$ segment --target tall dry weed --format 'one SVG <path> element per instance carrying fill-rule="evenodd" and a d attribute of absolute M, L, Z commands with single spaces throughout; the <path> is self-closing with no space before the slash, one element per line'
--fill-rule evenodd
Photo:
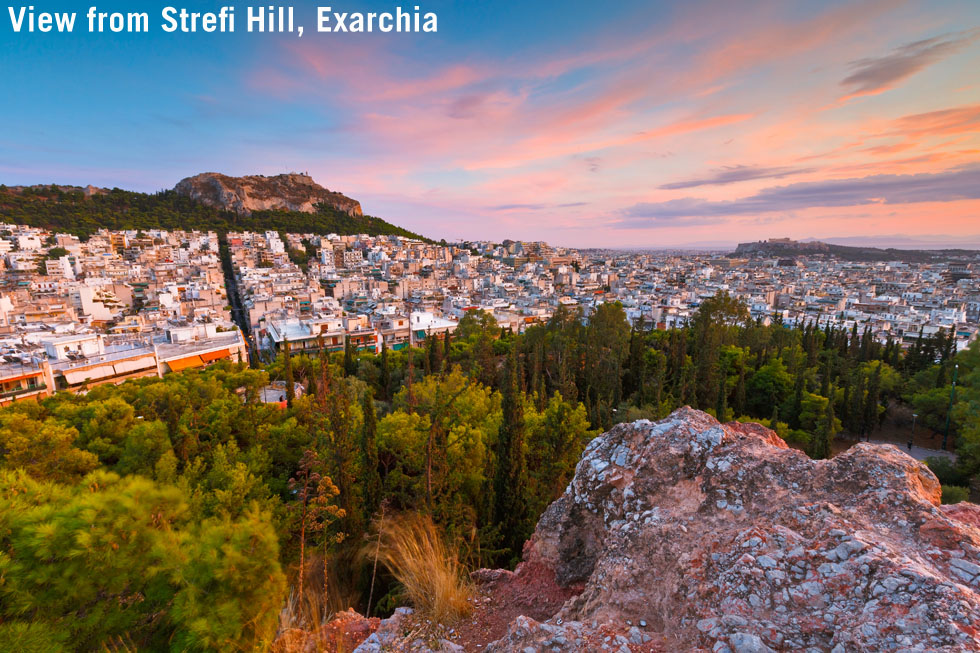
<path fill-rule="evenodd" d="M 365 546 L 362 554 L 371 560 L 375 555 L 401 585 L 408 601 L 424 617 L 440 624 L 450 624 L 471 613 L 474 590 L 456 553 L 446 545 L 438 529 L 429 516 L 417 514 L 390 516 L 379 524 L 378 541 Z"/>

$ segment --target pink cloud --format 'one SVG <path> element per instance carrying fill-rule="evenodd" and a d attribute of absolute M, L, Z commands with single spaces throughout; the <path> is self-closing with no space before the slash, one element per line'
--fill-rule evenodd
<path fill-rule="evenodd" d="M 899 118 L 872 119 L 848 108 L 821 106 L 836 95 L 845 62 L 866 55 L 869 38 L 898 4 L 889 0 L 833 8 L 806 19 L 780 19 L 781 2 L 749 12 L 727 6 L 692 5 L 653 31 L 626 37 L 613 30 L 545 58 L 469 56 L 449 62 L 425 64 L 374 39 L 335 49 L 305 41 L 271 57 L 268 67 L 249 72 L 252 87 L 280 98 L 321 106 L 345 126 L 336 133 L 350 150 L 339 165 L 324 155 L 324 173 L 354 193 L 369 193 L 388 202 L 396 198 L 446 214 L 494 216 L 486 207 L 512 207 L 496 213 L 517 217 L 534 207 L 535 224 L 579 225 L 633 201 L 665 201 L 682 196 L 682 189 L 649 191 L 673 179 L 691 178 L 718 166 L 801 167 L 800 180 L 819 181 L 849 174 L 913 173 L 975 160 L 975 137 L 980 116 L 978 105 L 913 113 L 916 107 L 891 113 Z M 761 190 L 766 180 L 749 178 L 730 187 L 704 188 L 705 197 L 715 202 Z M 677 58 L 686 47 L 699 55 Z"/>

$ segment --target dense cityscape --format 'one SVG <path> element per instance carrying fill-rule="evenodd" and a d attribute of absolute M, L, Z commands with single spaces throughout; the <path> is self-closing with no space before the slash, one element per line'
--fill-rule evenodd
<path fill-rule="evenodd" d="M 492 313 L 498 325 L 515 333 L 548 320 L 559 306 L 580 310 L 584 320 L 600 305 L 619 301 L 633 327 L 669 329 L 685 326 L 704 300 L 724 291 L 746 302 L 752 318 L 766 325 L 776 321 L 789 326 L 812 324 L 869 331 L 880 344 L 892 339 L 905 345 L 943 330 L 954 333 L 958 351 L 976 338 L 980 313 L 980 280 L 977 257 L 926 263 L 843 261 L 831 255 L 806 253 L 792 258 L 734 257 L 730 252 L 700 253 L 566 249 L 536 242 L 434 244 L 397 236 L 359 236 L 234 232 L 226 235 L 229 269 L 224 271 L 216 232 L 152 231 L 101 231 L 87 239 L 27 226 L 0 225 L 3 278 L 0 295 L 3 360 L 0 369 L 3 403 L 31 396 L 49 396 L 55 389 L 86 390 L 100 384 L 206 366 L 218 360 L 269 362 L 287 341 L 292 350 L 314 349 L 374 351 L 424 345 L 426 339 L 452 331 L 468 311 Z"/>

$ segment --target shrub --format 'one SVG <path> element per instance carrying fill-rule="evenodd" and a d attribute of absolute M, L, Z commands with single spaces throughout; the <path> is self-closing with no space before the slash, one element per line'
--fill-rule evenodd
<path fill-rule="evenodd" d="M 969 496 L 969 491 L 966 487 L 951 485 L 942 485 L 942 493 L 941 498 L 942 504 L 954 504 L 968 500 Z"/>
<path fill-rule="evenodd" d="M 945 457 L 929 457 L 924 460 L 929 468 L 937 477 L 942 485 L 966 486 L 968 482 L 968 476 L 952 459 Z"/>

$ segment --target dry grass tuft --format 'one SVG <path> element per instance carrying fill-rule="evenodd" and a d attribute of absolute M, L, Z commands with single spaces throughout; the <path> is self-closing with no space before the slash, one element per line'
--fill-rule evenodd
<path fill-rule="evenodd" d="M 362 554 L 372 559 L 377 551 L 380 561 L 401 584 L 410 603 L 424 617 L 439 624 L 451 624 L 471 613 L 474 590 L 457 555 L 448 549 L 431 517 L 415 514 L 407 514 L 385 519 L 381 526 L 378 548 L 374 542 L 366 546 Z"/>

